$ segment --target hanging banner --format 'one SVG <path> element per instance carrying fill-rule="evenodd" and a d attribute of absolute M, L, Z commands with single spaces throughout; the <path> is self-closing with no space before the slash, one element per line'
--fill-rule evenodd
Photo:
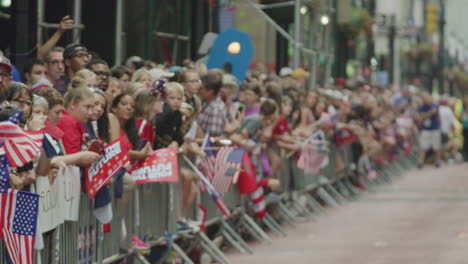
<path fill-rule="evenodd" d="M 126 147 L 125 136 L 122 137 L 107 145 L 103 151 L 101 159 L 87 167 L 85 171 L 85 182 L 87 191 L 90 198 L 93 199 L 96 194 L 114 175 L 118 171 L 129 161 L 128 151 Z"/>
<path fill-rule="evenodd" d="M 169 148 L 164 148 L 156 150 L 151 154 L 143 161 L 138 164 L 132 169 L 131 174 L 135 180 L 136 184 L 142 184 L 150 182 L 178 182 L 178 172 L 177 153 L 175 149 Z"/>

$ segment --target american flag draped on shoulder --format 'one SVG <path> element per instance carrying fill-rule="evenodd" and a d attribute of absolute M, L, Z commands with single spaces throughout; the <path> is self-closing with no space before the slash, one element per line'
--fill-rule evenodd
<path fill-rule="evenodd" d="M 30 131 L 24 130 L 15 124 L 21 119 L 22 112 L 19 112 L 11 117 L 8 121 L 0 122 L 0 142 L 4 142 L 5 151 L 11 166 L 14 167 L 21 167 L 35 158 L 41 149 L 43 137 L 43 130 L 37 131 Z"/>
<path fill-rule="evenodd" d="M 299 158 L 297 162 L 297 167 L 304 170 L 305 173 L 318 173 L 321 168 L 325 167 L 328 163 L 328 151 L 327 142 L 324 134 L 322 130 L 318 130 L 302 144 Z"/>

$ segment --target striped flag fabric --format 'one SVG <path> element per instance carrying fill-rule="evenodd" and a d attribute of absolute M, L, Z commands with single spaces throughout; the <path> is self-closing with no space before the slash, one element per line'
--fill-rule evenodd
<path fill-rule="evenodd" d="M 264 198 L 264 190 L 262 186 L 258 186 L 256 190 L 251 194 L 251 199 L 254 206 L 254 209 L 256 217 L 261 219 L 265 216 L 267 211 L 266 208 L 266 204 Z"/>
<path fill-rule="evenodd" d="M 265 199 L 264 194 L 264 187 L 266 187 L 268 183 L 268 179 L 263 179 L 257 183 L 257 187 L 255 191 L 250 194 L 250 197 L 253 204 L 253 208 L 255 212 L 256 217 L 260 219 L 261 219 L 266 215 L 267 211 Z"/>
<path fill-rule="evenodd" d="M 208 179 L 203 176 L 204 175 L 199 175 L 200 177 L 200 182 L 204 184 L 203 185 L 210 196 L 215 203 L 218 208 L 226 217 L 230 217 L 231 214 L 223 199 L 208 180 Z"/>
<path fill-rule="evenodd" d="M 33 263 L 34 248 L 38 214 L 38 208 L 39 196 L 38 194 L 11 189 L 8 190 L 4 204 L 4 213 L 3 238 L 10 256 L 14 263 L 31 264 Z"/>
<path fill-rule="evenodd" d="M 222 198 L 216 191 L 209 181 L 208 180 L 196 166 L 192 164 L 192 162 L 186 157 L 184 157 L 184 159 L 191 168 L 197 173 L 200 178 L 200 182 L 205 188 L 208 193 L 215 203 L 218 208 L 227 218 L 231 216 L 231 213 L 229 209 Z"/>
<path fill-rule="evenodd" d="M 297 167 L 304 170 L 305 173 L 318 173 L 321 168 L 325 167 L 328 163 L 328 154 L 327 143 L 323 131 L 319 130 L 306 140 L 302 146 L 299 158 L 297 162 Z"/>
<path fill-rule="evenodd" d="M 5 152 L 11 166 L 14 167 L 19 167 L 23 166 L 35 158 L 41 149 L 43 137 L 43 130 L 37 131 L 31 131 L 23 130 L 18 126 L 9 121 L 0 122 L 0 142 L 4 143 Z"/>
<path fill-rule="evenodd" d="M 239 174 L 240 168 L 245 150 L 246 149 L 241 148 L 227 147 L 223 147 L 217 151 L 215 161 L 216 159 L 216 168 L 214 177 L 212 181 L 212 184 L 216 191 L 220 193 L 226 193 L 230 187 L 232 182 L 237 182 L 237 178 Z"/>
<path fill-rule="evenodd" d="M 216 170 L 216 151 L 213 150 L 213 144 L 208 140 L 207 140 L 203 148 L 205 153 L 208 155 L 204 158 L 197 161 L 197 165 L 200 170 L 204 175 L 210 183 L 211 183 L 214 177 Z M 203 181 L 200 181 L 200 191 L 202 192 L 206 190 L 206 187 Z"/>
<path fill-rule="evenodd" d="M 8 161 L 6 157 L 4 148 L 2 144 L 0 142 L 0 210 L 1 212 L 5 212 L 4 207 L 5 209 L 4 204 L 8 190 L 10 186 L 9 171 Z M 3 217 L 0 217 L 0 238 L 4 237 L 3 236 L 3 221 L 4 221 Z"/>

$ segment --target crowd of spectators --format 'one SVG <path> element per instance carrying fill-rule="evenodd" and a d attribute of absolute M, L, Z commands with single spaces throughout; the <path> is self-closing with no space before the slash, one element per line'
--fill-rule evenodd
<path fill-rule="evenodd" d="M 216 144 L 227 138 L 235 145 L 248 150 L 257 169 L 257 181 L 264 179 L 278 180 L 283 160 L 289 157 L 296 158 L 305 140 L 321 130 L 329 143 L 337 146 L 350 145 L 353 165 L 348 173 L 357 188 L 364 188 L 361 181 L 378 176 L 374 173 L 379 164 L 393 161 L 398 153 L 410 153 L 414 145 L 420 146 L 419 167 L 423 166 L 430 158 L 437 167 L 443 162 L 459 159 L 463 139 L 468 137 L 468 111 L 465 103 L 445 95 L 435 101 L 424 87 L 383 87 L 370 84 L 363 80 L 343 80 L 339 78 L 322 88 L 310 90 L 307 85 L 308 72 L 300 68 L 296 69 L 284 68 L 277 74 L 252 68 L 242 83 L 229 73 L 219 69 L 207 69 L 205 65 L 186 60 L 181 66 L 172 66 L 142 59 L 136 56 L 128 58 L 125 65 L 112 66 L 82 44 L 70 44 L 63 48 L 48 43 L 48 48 L 41 48 L 37 58 L 32 58 L 22 72 L 21 80 L 13 81 L 11 64 L 5 56 L 0 57 L 0 99 L 3 109 L 0 113 L 1 121 L 20 111 L 24 111 L 22 127 L 31 130 L 46 128 L 41 154 L 28 165 L 12 170 L 10 176 L 12 188 L 29 190 L 37 177 L 48 177 L 52 184 L 60 166 L 75 165 L 83 168 L 100 159 L 99 154 L 87 150 L 90 142 L 98 137 L 108 144 L 125 134 L 131 161 L 143 160 L 157 148 L 173 148 L 193 158 L 207 156 L 200 146 L 208 134 Z M 179 226 L 189 225 L 190 211 L 199 192 L 197 175 L 181 161 L 177 214 Z M 131 192 L 134 187 L 131 175 L 123 172 L 124 192 Z M 337 152 L 335 172 L 340 174 L 345 170 L 342 157 Z M 466 145 L 462 152 L 466 160 L 468 153 Z M 109 189 L 118 184 L 116 180 L 109 183 Z M 272 191 L 278 190 L 277 184 L 271 184 Z"/>

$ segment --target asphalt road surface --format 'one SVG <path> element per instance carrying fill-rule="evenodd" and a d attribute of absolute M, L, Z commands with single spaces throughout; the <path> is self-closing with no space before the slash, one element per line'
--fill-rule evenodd
<path fill-rule="evenodd" d="M 250 243 L 255 253 L 251 255 L 242 255 L 232 250 L 227 254 L 233 263 L 290 264 L 306 263 L 333 264 L 441 264 L 468 264 L 468 164 L 462 164 L 439 168 L 429 167 L 419 170 L 413 170 L 396 179 L 390 184 L 381 185 L 372 193 L 362 193 L 358 199 L 336 209 L 328 209 L 325 215 L 317 216 L 315 221 L 299 224 L 294 228 L 283 225 L 288 234 L 285 238 L 272 235 L 273 243 Z"/>

